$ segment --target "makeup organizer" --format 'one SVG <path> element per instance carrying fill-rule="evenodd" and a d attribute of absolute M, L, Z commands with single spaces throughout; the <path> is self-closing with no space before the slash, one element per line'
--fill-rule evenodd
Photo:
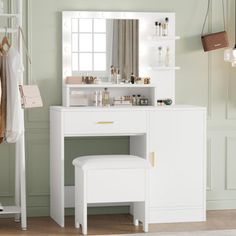
<path fill-rule="evenodd" d="M 0 215 L 15 215 L 15 222 L 21 221 L 21 226 L 22 230 L 27 230 L 26 211 L 26 196 L 25 163 L 25 134 L 23 133 L 20 138 L 16 144 L 15 157 L 15 205 L 11 206 L 7 206 L 3 205 L 2 207 L 2 211 L 0 211 Z M 4 33 L 11 34 L 13 43 L 17 44 L 17 39 L 19 31 L 19 27 L 22 27 L 22 23 L 23 19 L 22 18 L 23 6 L 22 0 L 16 0 L 15 7 L 13 3 L 10 7 L 11 9 L 11 13 L 4 13 L 1 11 L 0 15 L 0 19 L 5 19 L 9 22 L 9 26 L 5 28 L 0 28 L 0 33 Z M 19 48 L 21 56 L 21 60 L 23 61 L 22 46 L 22 42 L 20 42 Z M 20 83 L 23 84 L 23 71 L 21 74 L 21 79 Z M 21 114 L 24 121 L 24 111 L 23 108 Z"/>

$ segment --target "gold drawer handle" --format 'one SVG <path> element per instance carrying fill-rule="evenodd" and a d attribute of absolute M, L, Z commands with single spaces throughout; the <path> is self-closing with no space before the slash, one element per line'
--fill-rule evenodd
<path fill-rule="evenodd" d="M 150 157 L 150 162 L 153 168 L 155 168 L 157 165 L 157 161 L 156 152 L 151 152 Z"/>
<path fill-rule="evenodd" d="M 112 121 L 98 121 L 100 122 L 96 122 L 96 124 L 101 125 L 105 125 L 114 124 L 114 122 Z"/>

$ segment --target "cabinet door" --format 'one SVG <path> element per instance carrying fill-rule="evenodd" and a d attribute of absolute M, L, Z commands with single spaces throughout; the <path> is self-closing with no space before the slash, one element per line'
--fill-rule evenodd
<path fill-rule="evenodd" d="M 205 130 L 204 111 L 168 111 L 152 111 L 150 117 L 150 154 L 155 152 L 156 160 L 156 165 L 151 169 L 150 207 L 164 208 L 193 207 L 201 207 L 204 203 L 204 192 L 205 166 L 204 162 L 205 156 L 204 150 L 205 146 Z"/>

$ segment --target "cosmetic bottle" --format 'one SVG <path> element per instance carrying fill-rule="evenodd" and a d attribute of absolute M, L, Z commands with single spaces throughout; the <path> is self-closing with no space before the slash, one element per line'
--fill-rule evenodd
<path fill-rule="evenodd" d="M 99 96 L 99 92 L 97 91 L 96 90 L 93 94 L 93 106 L 97 107 L 98 105 Z"/>
<path fill-rule="evenodd" d="M 158 35 L 160 38 L 162 35 L 162 23 L 160 21 L 158 25 L 159 26 L 158 29 L 159 30 Z"/>
<path fill-rule="evenodd" d="M 136 100 L 136 105 L 138 105 L 139 107 L 140 103 L 141 95 L 137 95 Z"/>
<path fill-rule="evenodd" d="M 162 31 L 163 36 L 168 36 L 168 35 L 169 31 L 168 33 L 169 29 L 168 31 L 169 25 L 169 18 L 167 17 L 166 16 L 165 21 L 163 24 L 163 33 Z"/>
<path fill-rule="evenodd" d="M 136 95 L 132 95 L 132 105 L 135 106 L 136 104 Z"/>
<path fill-rule="evenodd" d="M 105 88 L 103 92 L 102 101 L 103 106 L 107 107 L 110 106 L 110 102 L 109 99 L 110 101 L 109 97 L 109 93 L 107 88 Z"/>
<path fill-rule="evenodd" d="M 120 71 L 118 68 L 116 76 L 116 84 L 120 84 L 121 82 L 121 78 Z"/>
<path fill-rule="evenodd" d="M 133 73 L 132 72 L 130 79 L 131 84 L 134 84 L 135 80 L 135 77 Z"/>
<path fill-rule="evenodd" d="M 154 35 L 157 36 L 159 36 L 159 24 L 156 20 L 155 23 L 155 31 Z"/>
<path fill-rule="evenodd" d="M 159 67 L 163 66 L 163 50 L 161 46 L 159 47 L 158 48 L 158 65 Z"/>
<path fill-rule="evenodd" d="M 108 82 L 111 83 L 113 83 L 114 75 L 114 69 L 115 69 L 113 65 L 110 67 L 110 74 Z"/>
<path fill-rule="evenodd" d="M 165 59 L 165 65 L 166 67 L 170 67 L 170 48 L 168 47 L 166 48 Z"/>
<path fill-rule="evenodd" d="M 101 107 L 102 107 L 103 103 L 103 93 L 104 92 L 100 91 L 98 93 L 98 106 Z"/>

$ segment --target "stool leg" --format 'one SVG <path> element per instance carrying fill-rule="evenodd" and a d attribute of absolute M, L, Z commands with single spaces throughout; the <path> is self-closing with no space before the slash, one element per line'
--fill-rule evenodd
<path fill-rule="evenodd" d="M 79 215 L 79 196 L 78 181 L 78 171 L 76 167 L 75 169 L 75 228 L 80 228 Z"/>
<path fill-rule="evenodd" d="M 143 224 L 143 230 L 144 232 L 148 232 L 148 224 L 149 223 L 145 222 Z"/>
<path fill-rule="evenodd" d="M 138 219 L 134 219 L 133 223 L 135 226 L 139 226 L 139 220 Z"/>
<path fill-rule="evenodd" d="M 83 220 L 82 227 L 82 234 L 87 235 L 87 203 L 84 203 L 82 207 L 82 212 L 83 218 L 82 222 Z"/>

